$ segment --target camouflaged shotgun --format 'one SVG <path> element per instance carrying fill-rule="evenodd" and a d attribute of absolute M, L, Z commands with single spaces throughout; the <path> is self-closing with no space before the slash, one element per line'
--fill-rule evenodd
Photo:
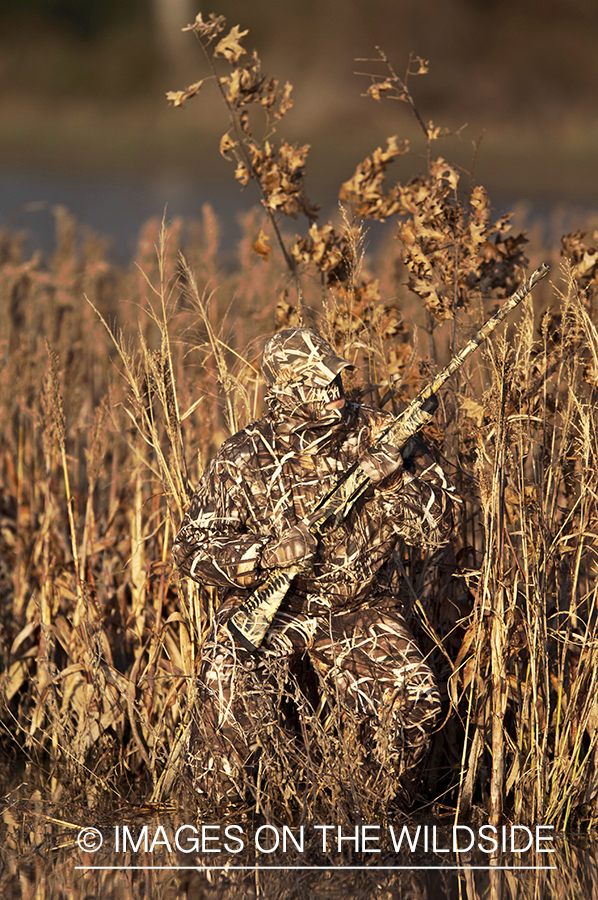
<path fill-rule="evenodd" d="M 377 439 L 391 439 L 399 448 L 404 447 L 417 432 L 429 419 L 429 413 L 434 411 L 438 405 L 435 394 L 450 377 L 465 361 L 547 273 L 550 268 L 543 263 L 522 285 L 451 361 L 414 399 L 409 405 Z M 261 644 L 295 576 L 303 568 L 300 564 L 274 570 L 267 578 L 243 603 L 227 623 L 227 627 L 243 647 L 250 652 L 255 652 Z M 315 536 L 321 536 L 324 528 L 333 528 L 345 518 L 354 504 L 370 485 L 370 480 L 357 461 L 303 521 Z"/>

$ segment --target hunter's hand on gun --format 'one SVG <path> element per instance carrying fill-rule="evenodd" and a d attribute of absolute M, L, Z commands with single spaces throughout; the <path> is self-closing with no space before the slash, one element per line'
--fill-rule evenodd
<path fill-rule="evenodd" d="M 383 435 L 379 438 L 374 438 L 372 445 L 359 459 L 359 466 L 368 478 L 371 485 L 375 487 L 386 481 L 384 487 L 395 486 L 403 469 L 404 460 L 413 452 L 415 442 L 411 440 L 401 447 L 393 438 Z M 436 396 L 432 395 L 425 403 L 420 414 L 423 427 L 431 421 L 438 404 Z"/>
<path fill-rule="evenodd" d="M 286 568 L 292 566 L 307 567 L 314 557 L 318 546 L 317 538 L 302 521 L 288 531 L 281 538 L 266 545 L 261 558 L 261 566 L 266 569 Z"/>
<path fill-rule="evenodd" d="M 392 483 L 396 484 L 402 472 L 403 466 L 403 459 L 400 448 L 390 440 L 382 440 L 372 445 L 359 459 L 359 466 L 368 478 L 372 486 L 376 487 L 382 482 L 392 478 Z"/>
<path fill-rule="evenodd" d="M 261 567 L 266 570 L 281 569 L 299 566 L 307 569 L 317 553 L 318 539 L 305 522 L 299 522 L 279 538 L 268 543 L 262 552 Z M 359 466 L 368 478 L 371 485 L 375 487 L 391 479 L 394 486 L 403 468 L 403 459 L 406 454 L 406 447 L 401 448 L 391 439 L 383 437 L 379 440 L 375 440 L 359 459 Z M 433 417 L 433 412 L 425 412 L 424 418 L 429 422 Z M 429 403 L 430 409 L 434 409 L 438 406 L 435 396 L 433 402 Z"/>

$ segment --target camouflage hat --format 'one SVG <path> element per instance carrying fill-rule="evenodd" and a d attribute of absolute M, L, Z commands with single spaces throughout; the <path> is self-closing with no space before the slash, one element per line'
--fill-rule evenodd
<path fill-rule="evenodd" d="M 326 387 L 344 368 L 355 369 L 353 365 L 346 360 L 336 355 L 328 342 L 315 330 L 304 327 L 294 327 L 281 330 L 265 344 L 262 359 L 262 373 L 268 386 L 272 386 L 277 382 L 290 382 L 299 380 L 308 385 Z"/>

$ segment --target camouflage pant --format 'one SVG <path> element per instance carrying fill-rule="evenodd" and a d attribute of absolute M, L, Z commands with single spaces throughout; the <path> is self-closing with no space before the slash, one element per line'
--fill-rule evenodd
<path fill-rule="evenodd" d="M 387 801 L 396 796 L 406 804 L 416 790 L 432 732 L 440 711 L 440 698 L 435 681 L 399 611 L 368 607 L 323 618 L 299 614 L 278 613 L 258 656 L 252 657 L 238 649 L 224 624 L 229 614 L 220 615 L 205 646 L 199 686 L 199 701 L 189 740 L 189 756 L 197 789 L 216 802 L 224 796 L 243 796 L 255 781 L 257 769 L 276 768 L 281 782 L 290 777 L 308 782 L 357 778 Z"/>

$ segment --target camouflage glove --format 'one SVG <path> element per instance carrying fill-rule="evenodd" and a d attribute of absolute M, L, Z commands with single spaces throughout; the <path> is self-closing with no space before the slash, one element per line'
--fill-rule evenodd
<path fill-rule="evenodd" d="M 301 522 L 288 531 L 278 540 L 267 544 L 262 552 L 261 561 L 262 567 L 267 569 L 282 568 L 304 563 L 309 563 L 315 555 L 318 544 L 317 538 L 310 532 L 305 524 Z"/>
<path fill-rule="evenodd" d="M 395 486 L 402 474 L 403 462 L 401 451 L 390 441 L 378 442 L 364 453 L 359 460 L 359 464 L 374 486 L 393 476 L 392 485 Z"/>
<path fill-rule="evenodd" d="M 403 462 L 414 451 L 416 444 L 416 435 L 400 449 L 394 444 L 392 438 L 378 440 L 374 439 L 374 443 L 359 460 L 359 464 L 374 486 L 388 479 L 388 483 L 384 487 L 396 487 L 402 476 Z M 427 425 L 433 419 L 433 414 L 438 406 L 438 401 L 436 395 L 432 394 L 418 412 L 420 427 Z"/>

